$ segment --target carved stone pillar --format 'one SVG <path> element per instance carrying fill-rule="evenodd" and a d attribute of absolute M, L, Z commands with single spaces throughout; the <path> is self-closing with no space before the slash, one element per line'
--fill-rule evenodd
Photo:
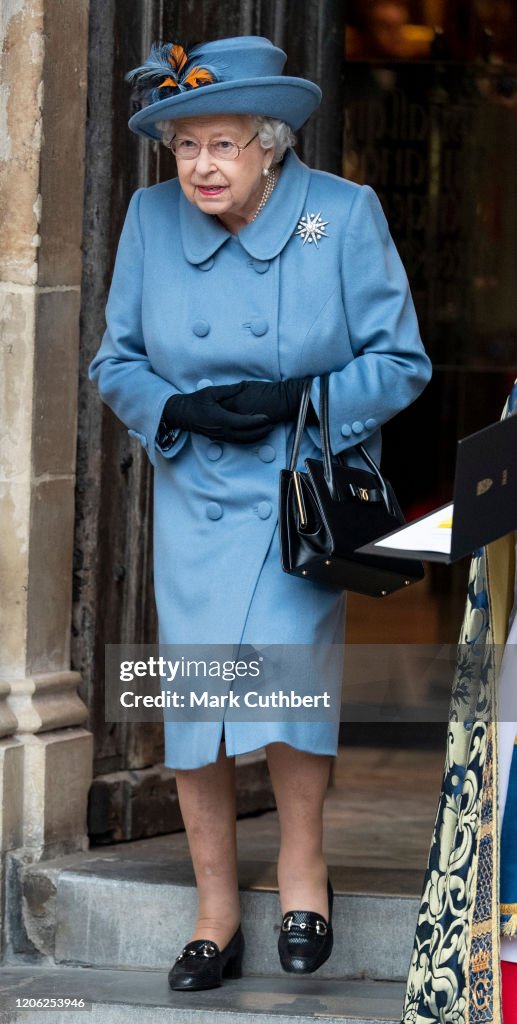
<path fill-rule="evenodd" d="M 78 693 L 79 675 L 70 670 L 70 641 L 80 287 L 88 8 L 88 0 L 9 0 L 3 13 L 2 120 L 0 140 L 0 314 L 2 322 L 0 358 L 2 444 L 0 460 L 0 607 L 0 850 L 3 868 L 7 851 L 21 850 L 29 860 L 86 845 L 86 800 L 91 779 L 92 735 L 82 727 L 88 712 Z"/>

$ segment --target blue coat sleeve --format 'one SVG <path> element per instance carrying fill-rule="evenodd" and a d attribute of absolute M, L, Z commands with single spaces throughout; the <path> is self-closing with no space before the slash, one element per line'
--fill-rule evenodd
<path fill-rule="evenodd" d="M 391 235 L 378 197 L 370 187 L 365 185 L 359 189 L 352 205 L 344 237 L 341 275 L 344 309 L 354 358 L 341 369 L 331 373 L 329 379 L 329 415 L 331 448 L 336 453 L 363 441 L 384 423 L 415 400 L 429 381 L 432 369 L 420 338 L 418 323 L 407 277 Z M 319 405 L 320 381 L 316 377 L 311 388 L 311 399 L 317 411 Z"/>
<path fill-rule="evenodd" d="M 173 457 L 182 447 L 188 435 L 182 431 L 170 450 L 163 452 L 156 443 L 156 434 L 166 401 L 170 396 L 178 393 L 178 389 L 167 380 L 154 372 L 146 351 L 142 325 L 142 302 L 144 247 L 139 217 L 140 200 L 144 190 L 139 188 L 132 196 L 120 238 L 106 310 L 107 327 L 99 349 L 88 369 L 89 380 L 97 382 L 102 399 L 129 429 L 129 434 L 140 441 L 154 466 L 158 457 Z"/>

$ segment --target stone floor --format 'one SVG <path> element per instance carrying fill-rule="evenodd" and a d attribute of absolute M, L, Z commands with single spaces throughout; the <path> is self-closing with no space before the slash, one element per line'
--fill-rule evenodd
<path fill-rule="evenodd" d="M 194 993 L 172 992 L 164 980 L 153 971 L 116 971 L 69 968 L 65 970 L 18 969 L 7 967 L 0 976 L 0 1024 L 71 1024 L 85 1019 L 91 1024 L 202 1024 L 306 1024 L 319 1020 L 324 1024 L 374 1024 L 394 1021 L 399 1018 L 404 986 L 394 983 L 322 980 L 316 976 L 304 978 L 243 978 L 237 982 L 227 981 L 220 989 Z M 63 999 L 84 999 L 84 1010 L 32 1009 L 17 1009 L 17 999 L 52 999 L 58 996 Z"/>

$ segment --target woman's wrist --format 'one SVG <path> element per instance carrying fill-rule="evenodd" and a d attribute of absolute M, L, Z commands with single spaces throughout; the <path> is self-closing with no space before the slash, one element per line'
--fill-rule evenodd
<path fill-rule="evenodd" d="M 168 426 L 164 418 L 162 416 L 156 435 L 156 442 L 159 448 L 163 451 L 168 451 L 172 448 L 181 432 L 181 428 Z"/>
<path fill-rule="evenodd" d="M 181 431 L 181 427 L 174 423 L 173 407 L 176 396 L 171 396 L 166 402 L 158 428 L 156 436 L 156 442 L 160 449 L 167 451 L 171 449 L 176 441 Z"/>

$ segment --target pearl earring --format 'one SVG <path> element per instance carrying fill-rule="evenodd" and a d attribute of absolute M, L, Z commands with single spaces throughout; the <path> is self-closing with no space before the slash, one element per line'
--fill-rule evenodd
<path fill-rule="evenodd" d="M 269 169 L 264 167 L 262 170 L 262 175 L 265 177 L 267 177 L 269 173 Z"/>

